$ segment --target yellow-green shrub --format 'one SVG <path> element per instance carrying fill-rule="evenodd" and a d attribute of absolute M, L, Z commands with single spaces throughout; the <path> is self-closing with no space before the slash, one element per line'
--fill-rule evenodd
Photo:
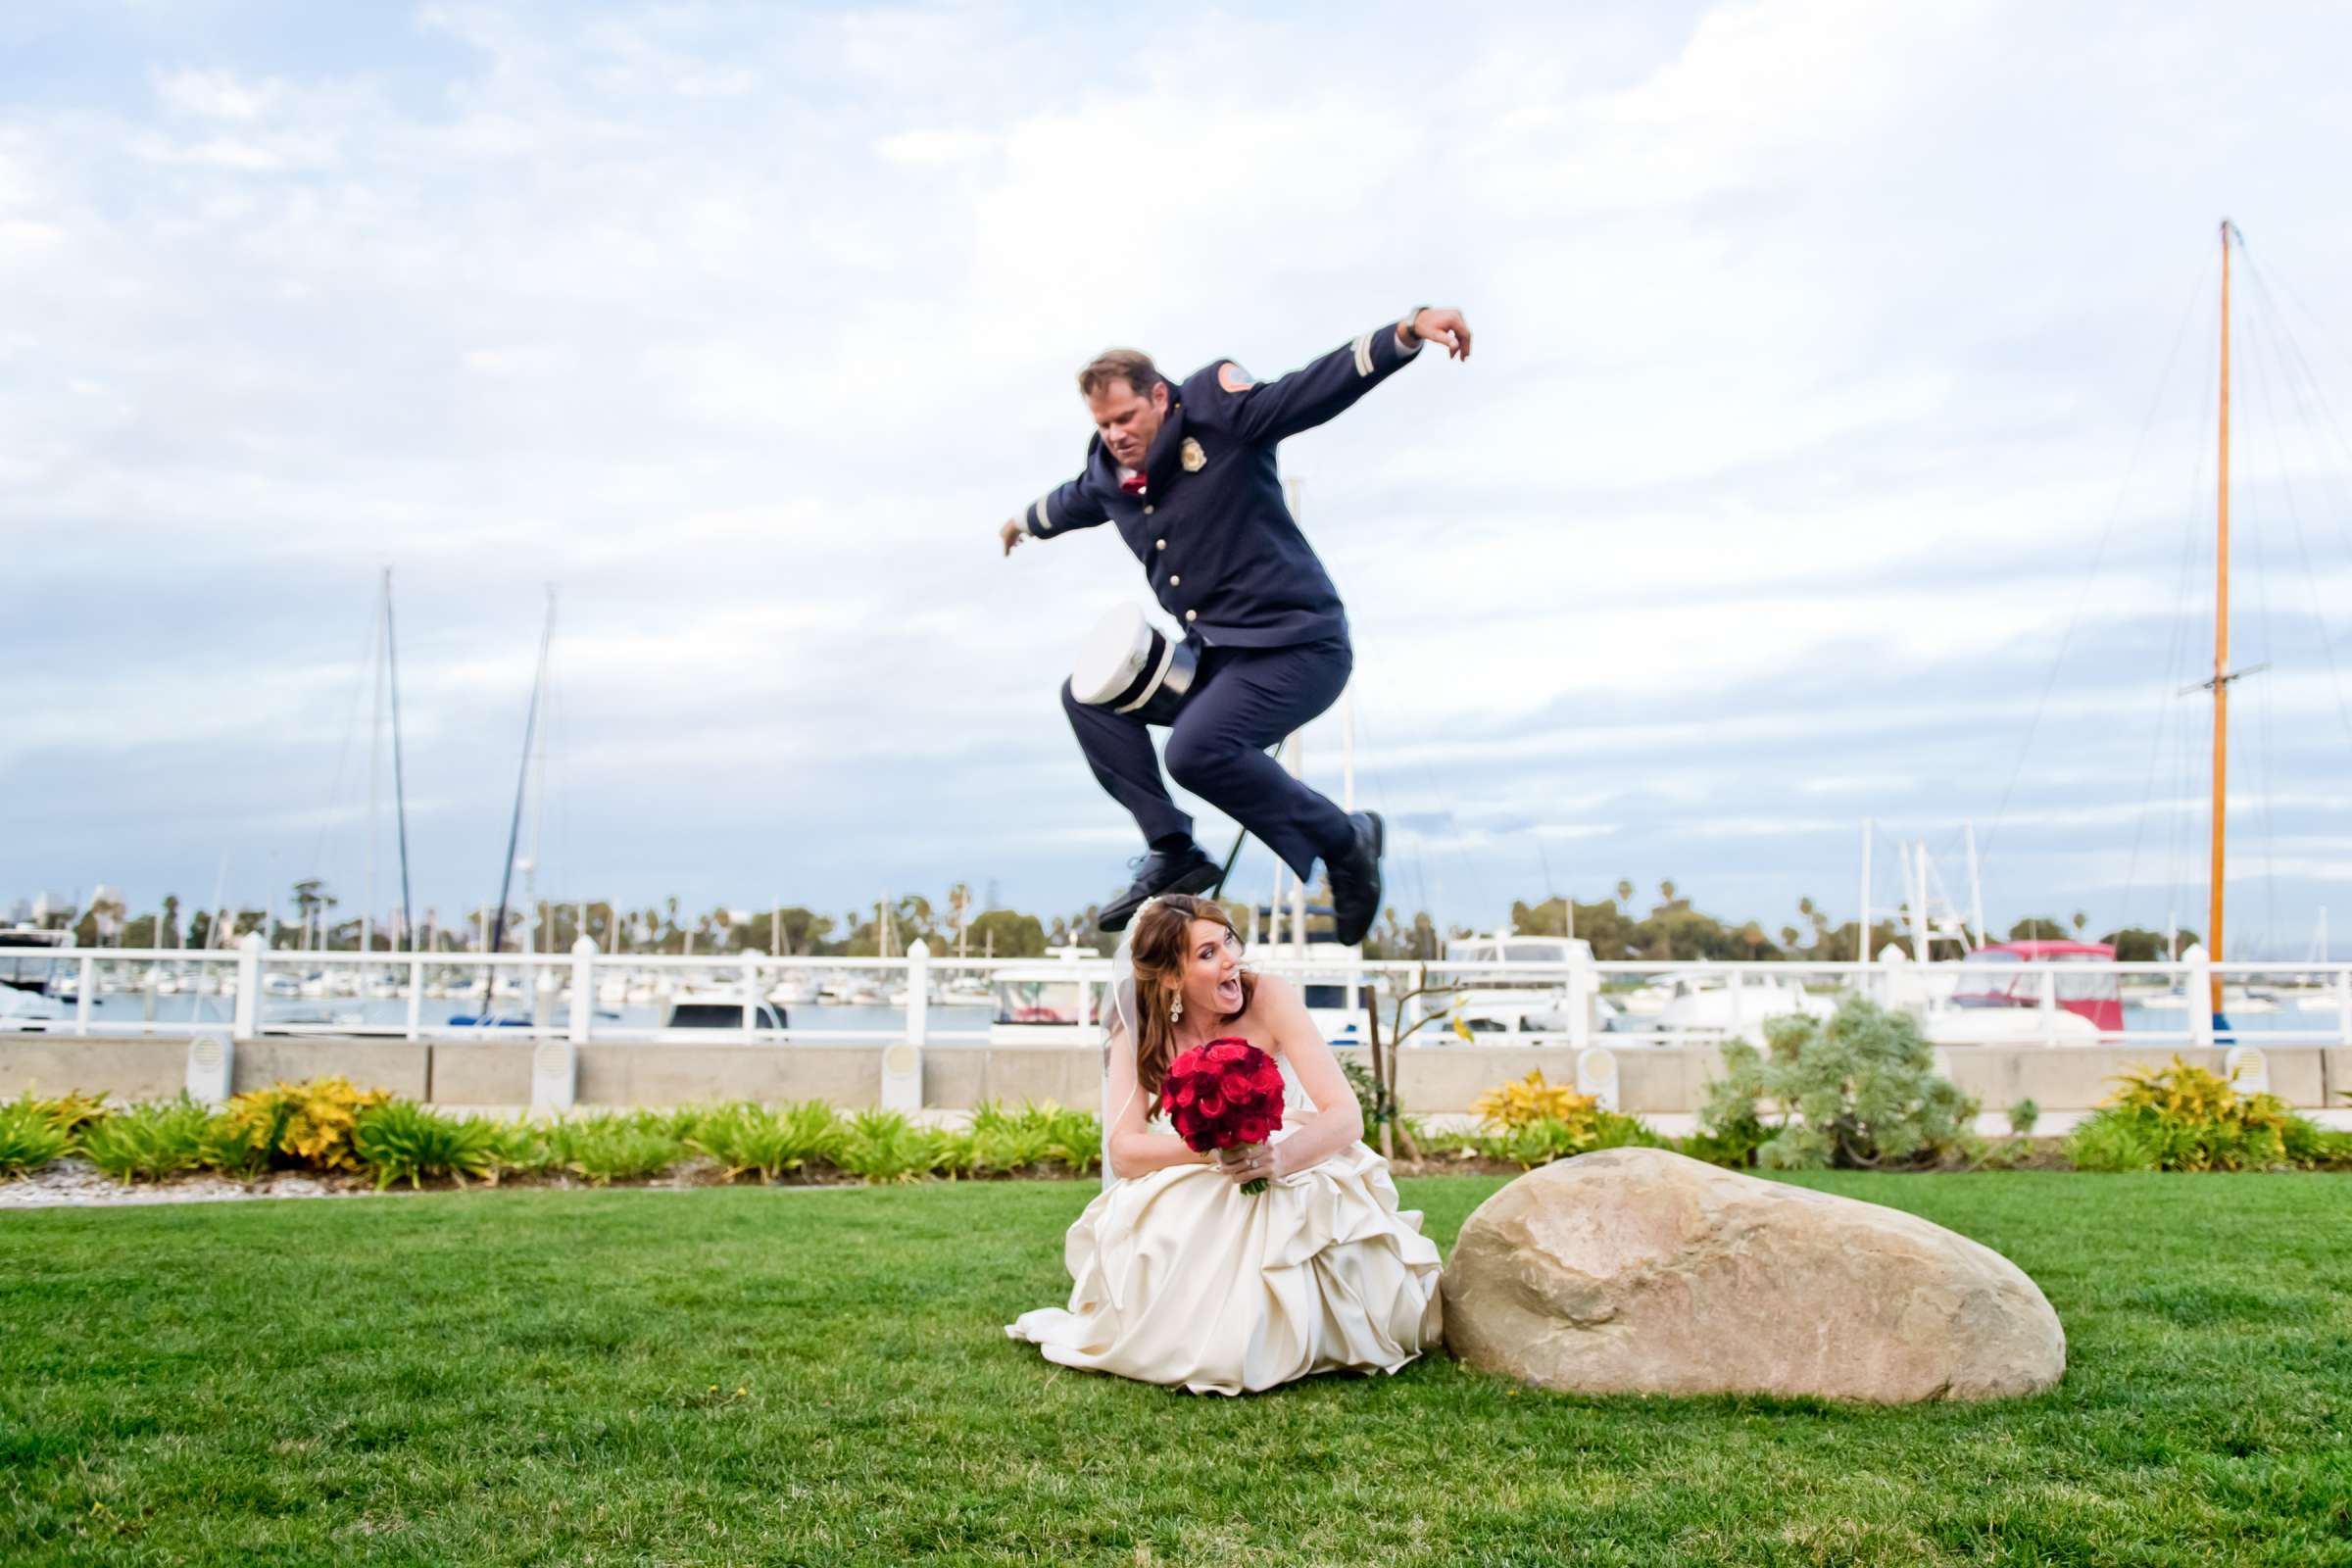
<path fill-rule="evenodd" d="M 27 1096 L 15 1102 L 0 1104 L 0 1179 L 11 1179 L 48 1164 L 66 1152 L 72 1141 L 69 1132 L 57 1126 L 39 1102 Z"/>
<path fill-rule="evenodd" d="M 755 1103 L 741 1102 L 716 1107 L 699 1116 L 685 1145 L 721 1162 L 728 1182 L 754 1172 L 770 1184 L 789 1173 L 828 1158 L 844 1137 L 838 1114 L 830 1105 L 812 1100 L 772 1109 Z"/>
<path fill-rule="evenodd" d="M 948 1133 L 915 1125 L 901 1112 L 875 1109 L 858 1112 L 849 1119 L 833 1158 L 838 1168 L 870 1184 L 912 1182 L 947 1164 L 962 1141 Z"/>
<path fill-rule="evenodd" d="M 79 1149 L 99 1169 L 127 1186 L 134 1179 L 156 1181 L 217 1163 L 211 1152 L 214 1114 L 208 1107 L 183 1095 L 173 1100 L 127 1106 L 82 1128 Z"/>
<path fill-rule="evenodd" d="M 1526 1169 L 1599 1150 L 1623 1147 L 1665 1147 L 1665 1142 L 1636 1117 L 1597 1109 L 1572 1121 L 1544 1118 L 1467 1141 L 1469 1152 L 1515 1163 Z"/>
<path fill-rule="evenodd" d="M 108 1097 L 104 1092 L 93 1095 L 72 1092 L 62 1096 L 44 1100 L 34 1099 L 28 1094 L 22 1102 L 29 1104 L 59 1131 L 72 1137 L 79 1134 L 84 1127 L 112 1113 L 114 1109 L 106 1103 Z"/>
<path fill-rule="evenodd" d="M 414 1102 L 396 1100 L 365 1110 L 359 1117 L 351 1140 L 356 1155 L 373 1173 L 378 1192 L 404 1178 L 416 1189 L 425 1177 L 450 1177 L 463 1187 L 467 1177 L 488 1178 L 495 1169 L 494 1133 L 491 1123 L 449 1115 Z"/>
<path fill-rule="evenodd" d="M 991 1100 L 974 1107 L 967 1134 L 951 1141 L 947 1168 L 981 1175 L 995 1175 L 1058 1165 L 1081 1175 L 1099 1168 L 1102 1128 L 1099 1118 L 1090 1112 L 1066 1108 L 1051 1102 L 1025 1103 L 1015 1109 Z"/>
<path fill-rule="evenodd" d="M 554 1122 L 542 1134 L 553 1164 L 573 1173 L 600 1187 L 614 1181 L 647 1180 L 661 1175 L 687 1155 L 685 1144 L 672 1129 L 680 1123 L 680 1113 L 643 1110 L 629 1113 L 600 1112 L 579 1119 Z"/>
<path fill-rule="evenodd" d="M 488 1185 L 497 1186 L 504 1175 L 511 1173 L 539 1173 L 559 1167 L 562 1163 L 551 1147 L 544 1127 L 528 1121 L 494 1121 L 488 1123 L 489 1133 L 487 1148 L 488 1163 L 482 1177 Z"/>
<path fill-rule="evenodd" d="M 1540 1069 L 1521 1080 L 1504 1084 L 1478 1097 L 1471 1107 L 1485 1125 L 1508 1133 L 1543 1122 L 1559 1123 L 1573 1137 L 1588 1131 L 1597 1109 L 1597 1101 L 1565 1086 L 1548 1085 Z"/>
<path fill-rule="evenodd" d="M 2088 1170 L 2230 1170 L 2312 1161 L 2313 1130 L 2278 1098 L 2267 1094 L 2243 1095 L 2227 1078 L 2175 1055 L 2167 1067 L 2137 1066 L 2113 1078 L 2118 1088 L 2096 1114 L 2080 1124 L 2068 1138 L 2068 1153 L 2078 1168 Z"/>
<path fill-rule="evenodd" d="M 217 1148 L 224 1168 L 253 1170 L 279 1163 L 322 1171 L 354 1171 L 362 1164 L 351 1140 L 361 1113 L 393 1101 L 389 1091 L 358 1088 L 339 1075 L 299 1083 L 281 1082 L 237 1096 L 229 1101 L 215 1124 Z"/>

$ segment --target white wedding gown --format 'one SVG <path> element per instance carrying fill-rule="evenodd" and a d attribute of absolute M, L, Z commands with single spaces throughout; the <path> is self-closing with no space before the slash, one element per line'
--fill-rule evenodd
<path fill-rule="evenodd" d="M 1092 1200 L 1066 1233 L 1063 1256 L 1074 1283 L 1068 1307 L 1031 1310 L 1006 1327 L 1008 1337 L 1033 1343 L 1054 1363 L 1204 1393 L 1230 1395 L 1266 1390 L 1314 1373 L 1344 1369 L 1395 1372 L 1441 1339 L 1440 1251 L 1420 1231 L 1420 1213 L 1401 1210 L 1386 1160 L 1359 1141 L 1316 1166 L 1270 1182 L 1264 1194 L 1249 1195 L 1211 1166 L 1189 1163 L 1114 1182 Z M 1312 1110 L 1285 1061 L 1286 1118 Z"/>

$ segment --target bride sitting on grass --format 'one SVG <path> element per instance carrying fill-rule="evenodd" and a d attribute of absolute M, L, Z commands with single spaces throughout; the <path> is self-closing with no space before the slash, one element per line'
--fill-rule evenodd
<path fill-rule="evenodd" d="M 1107 1044 L 1107 1153 L 1112 1181 L 1068 1229 L 1063 1254 L 1074 1284 L 1068 1307 L 1027 1311 L 1005 1330 L 1060 1364 L 1212 1394 L 1253 1393 L 1325 1370 L 1395 1371 L 1440 1340 L 1439 1250 L 1420 1233 L 1420 1214 L 1401 1210 L 1386 1162 L 1363 1143 L 1359 1104 L 1291 983 L 1242 968 L 1242 942 L 1221 906 L 1205 899 L 1171 894 L 1149 902 L 1136 916 L 1121 950 L 1116 1015 Z M 1180 1054 L 1219 1038 L 1245 1039 L 1280 1063 L 1287 1088 L 1284 1126 L 1250 1158 L 1222 1166 L 1151 1118 L 1168 1066 Z M 1242 1185 L 1263 1177 L 1270 1185 L 1252 1196 Z"/>

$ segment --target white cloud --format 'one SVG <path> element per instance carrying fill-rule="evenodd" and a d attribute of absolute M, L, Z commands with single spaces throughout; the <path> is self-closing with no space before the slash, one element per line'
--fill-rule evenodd
<path fill-rule="evenodd" d="M 875 143 L 876 154 L 891 163 L 923 166 L 950 165 L 967 162 L 992 151 L 996 144 L 994 138 L 971 129 L 913 129 L 885 136 Z"/>
<path fill-rule="evenodd" d="M 185 70 L 167 74 L 156 79 L 156 92 L 166 109 L 205 119 L 244 122 L 260 119 L 282 97 L 283 84 L 273 79 L 248 84 L 225 71 Z"/>
<path fill-rule="evenodd" d="M 498 378 L 534 378 L 562 374 L 577 367 L 577 356 L 567 345 L 555 342 L 465 350 L 461 360 L 467 370 L 486 376 Z"/>
<path fill-rule="evenodd" d="M 154 609 L 75 659 L 73 713 L 39 691 L 0 697 L 20 768 L 101 755 L 222 773 L 257 765 L 245 738 L 335 707 L 373 567 L 392 561 L 418 639 L 406 672 L 424 779 L 508 748 L 543 579 L 564 586 L 560 660 L 576 779 L 613 809 L 652 798 L 703 833 L 659 841 L 680 888 L 807 875 L 817 903 L 884 875 L 985 877 L 966 842 L 1031 904 L 1084 902 L 1123 827 L 1081 769 L 1052 698 L 1073 628 L 1140 585 L 1108 532 L 997 559 L 995 520 L 1075 467 L 1084 438 L 1069 368 L 1108 341 L 1138 341 L 1184 368 L 1229 353 L 1271 374 L 1421 299 L 1460 300 L 1481 331 L 1471 365 L 1424 364 L 1285 456 L 1356 627 L 1367 800 L 1454 811 L 1449 896 L 1502 898 L 1541 838 L 1583 878 L 1602 854 L 1659 858 L 1705 834 L 1724 875 L 1817 879 L 1824 806 L 1988 813 L 2109 510 L 2221 192 L 2324 316 L 2340 316 L 2352 223 L 2297 195 L 2327 177 L 2307 132 L 2345 114 L 2302 22 L 2218 25 L 2189 7 L 2136 30 L 2016 5 L 1914 8 L 1763 0 L 1671 22 L 1482 12 L 1443 65 L 1399 72 L 1392 25 L 1232 14 L 1135 50 L 1122 32 L 1004 8 L 908 8 L 760 19 L 685 7 L 618 11 L 565 28 L 501 4 L 427 7 L 418 45 L 463 53 L 426 85 L 261 58 L 140 62 L 153 93 L 133 105 L 21 109 L 0 135 L 0 529 L 43 533 L 42 592 L 100 616 L 123 594 Z M 2112 672 L 2066 671 L 2023 789 L 2089 788 L 2068 764 L 2086 729 L 2119 732 L 2083 772 L 2133 781 L 2148 744 L 2114 717 Z M 2177 537 L 2195 477 L 2202 408 L 2185 392 L 2161 411 L 2118 538 Z M 2176 579 L 2141 554 L 2101 577 L 2079 638 L 2176 613 Z M 2268 715 L 2290 741 L 2329 736 L 2340 694 L 2305 662 L 2271 685 Z M 748 852 L 729 835 L 764 773 L 837 786 Z M 2352 577 L 2328 545 L 2307 589 L 2276 563 L 2278 605 L 2341 604 Z M 2219 56 L 2201 136 L 2168 112 L 2191 64 Z M 215 829 L 153 810 L 137 842 L 159 857 Z M 249 612 L 191 639 L 202 610 L 250 590 Z M 1887 734 L 1925 735 L 1950 756 L 1887 755 Z M 1319 777 L 1337 765 L 1335 722 L 1309 736 Z M 2113 814 L 2020 831 L 2121 833 Z M 136 795 L 54 810 L 147 811 Z M 1855 673 L 1852 702 L 1823 696 L 1831 669 Z M 120 714 L 96 739 L 66 719 Z"/>

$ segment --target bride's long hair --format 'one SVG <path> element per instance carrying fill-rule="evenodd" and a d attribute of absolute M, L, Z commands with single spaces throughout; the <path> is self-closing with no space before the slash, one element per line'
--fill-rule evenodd
<path fill-rule="evenodd" d="M 1240 938 L 1229 914 L 1214 901 L 1188 895 L 1162 895 L 1152 900 L 1135 917 L 1133 955 L 1140 1033 L 1137 1049 L 1137 1085 L 1148 1106 L 1155 1105 L 1166 1071 L 1176 1054 L 1175 1025 L 1169 1017 L 1189 957 L 1189 927 L 1193 919 L 1210 920 Z M 1246 1014 L 1254 998 L 1256 977 L 1247 967 L 1238 972 L 1244 1000 L 1240 1008 L 1219 1020 L 1228 1023 Z"/>

